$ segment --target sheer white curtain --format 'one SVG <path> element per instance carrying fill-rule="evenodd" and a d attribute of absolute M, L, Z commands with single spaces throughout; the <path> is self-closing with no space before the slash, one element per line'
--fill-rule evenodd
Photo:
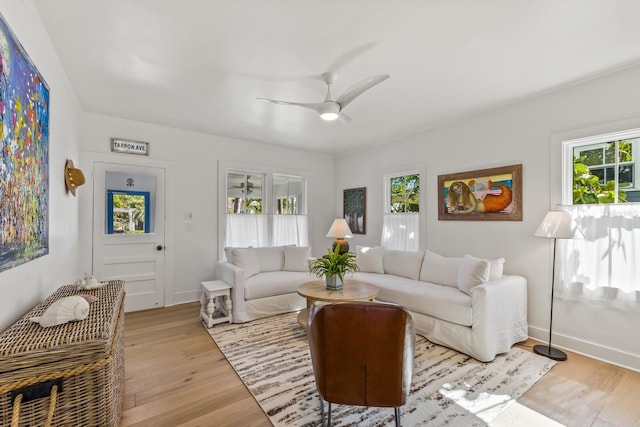
<path fill-rule="evenodd" d="M 420 213 L 385 213 L 383 216 L 383 221 L 381 242 L 382 246 L 388 249 L 415 251 L 419 251 L 419 225 Z"/>
<path fill-rule="evenodd" d="M 570 213 L 583 232 L 585 239 L 559 240 L 557 244 L 565 246 L 566 251 L 558 252 L 565 254 L 561 267 L 561 283 L 557 285 L 563 297 L 567 299 L 581 299 L 610 305 L 616 307 L 640 310 L 640 204 L 631 203 L 604 205 L 578 205 L 562 207 Z"/>
<path fill-rule="evenodd" d="M 226 214 L 226 227 L 225 246 L 236 247 L 246 247 L 250 246 L 257 247 L 267 246 L 269 244 L 268 233 L 268 215 L 256 214 Z"/>
<path fill-rule="evenodd" d="M 309 246 L 308 234 L 308 217 L 305 215 L 273 215 L 273 231 L 272 246 L 279 246 L 291 244 L 295 244 L 297 246 Z"/>

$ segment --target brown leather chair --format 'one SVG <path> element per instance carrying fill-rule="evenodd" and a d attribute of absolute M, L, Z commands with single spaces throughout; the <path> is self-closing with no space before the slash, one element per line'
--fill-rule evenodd
<path fill-rule="evenodd" d="M 398 305 L 374 302 L 346 302 L 326 305 L 319 307 L 313 306 L 310 313 L 307 332 L 315 379 L 321 399 L 322 426 L 325 425 L 324 399 L 328 402 L 328 425 L 331 425 L 331 403 L 360 406 L 383 407 L 395 407 L 396 426 L 400 426 L 400 407 L 406 403 L 411 384 L 414 363 L 415 341 L 415 333 L 412 316 L 407 310 Z"/>

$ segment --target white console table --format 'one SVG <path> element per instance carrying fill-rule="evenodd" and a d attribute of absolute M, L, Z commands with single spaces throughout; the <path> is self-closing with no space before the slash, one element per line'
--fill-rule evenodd
<path fill-rule="evenodd" d="M 201 282 L 202 288 L 201 305 L 200 316 L 205 323 L 207 328 L 211 328 L 213 325 L 226 322 L 232 323 L 231 285 L 228 284 L 221 280 Z"/>

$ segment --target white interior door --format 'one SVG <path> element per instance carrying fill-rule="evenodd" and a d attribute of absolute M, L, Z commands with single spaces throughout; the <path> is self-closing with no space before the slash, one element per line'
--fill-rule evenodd
<path fill-rule="evenodd" d="M 165 169 L 95 161 L 93 165 L 94 198 L 93 205 L 93 273 L 98 280 L 113 280 L 120 279 L 126 281 L 125 311 L 135 311 L 165 306 Z"/>

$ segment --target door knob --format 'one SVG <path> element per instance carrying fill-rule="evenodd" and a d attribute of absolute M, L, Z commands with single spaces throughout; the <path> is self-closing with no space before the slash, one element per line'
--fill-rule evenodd
<path fill-rule="evenodd" d="M 161 245 L 159 245 L 155 248 L 159 251 L 161 251 L 165 248 Z"/>

